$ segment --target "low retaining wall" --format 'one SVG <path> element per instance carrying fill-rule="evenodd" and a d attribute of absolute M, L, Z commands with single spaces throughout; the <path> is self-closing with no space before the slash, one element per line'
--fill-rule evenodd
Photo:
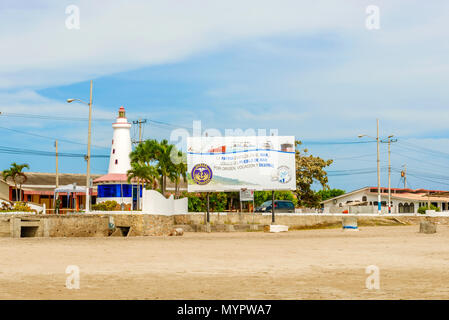
<path fill-rule="evenodd" d="M 329 227 L 341 227 L 342 218 L 350 215 L 346 214 L 276 214 L 275 219 L 275 224 L 288 225 L 290 230 L 299 229 L 307 229 Z M 372 214 L 357 214 L 358 226 L 377 226 L 400 225 L 419 224 L 424 218 L 431 219 L 439 224 L 449 224 L 449 216 L 444 217 L 440 216 L 431 217 L 402 215 L 380 216 Z M 253 224 L 262 225 L 267 225 L 271 224 L 271 215 L 266 214 L 238 213 L 210 213 L 210 222 L 211 226 L 230 225 L 235 225 L 241 229 L 243 225 L 249 225 Z M 193 226 L 190 231 L 202 229 L 197 226 L 205 224 L 205 218 L 203 213 L 193 213 L 186 215 L 178 215 L 174 216 L 174 225 L 180 225 Z"/>
<path fill-rule="evenodd" d="M 173 228 L 173 218 L 168 216 L 139 214 L 134 215 L 126 214 L 116 214 L 112 215 L 102 214 L 89 214 L 53 215 L 23 215 L 13 214 L 0 216 L 0 237 L 102 237 L 109 236 L 115 229 L 120 228 L 126 229 L 130 236 L 153 236 L 168 235 Z"/>
<path fill-rule="evenodd" d="M 271 215 L 264 214 L 238 213 L 229 213 L 225 214 L 211 213 L 210 218 L 210 227 L 205 226 L 204 213 L 195 213 L 171 216 L 159 215 L 153 215 L 142 213 L 131 214 L 127 213 L 123 214 L 116 213 L 112 214 L 81 214 L 59 215 L 11 214 L 0 214 L 0 237 L 106 237 L 112 234 L 124 236 L 160 236 L 169 235 L 175 226 L 182 226 L 185 231 L 220 231 L 224 232 L 235 231 L 262 231 L 264 226 L 271 224 Z M 342 226 L 342 217 L 351 215 L 337 214 L 332 215 L 320 214 L 313 215 L 299 214 L 276 214 L 276 224 L 289 226 L 289 230 L 310 229 Z M 405 225 L 418 224 L 425 219 L 440 224 L 449 225 L 449 216 L 412 216 L 400 215 L 382 216 L 366 214 L 367 215 L 357 215 L 358 226 L 370 226 Z"/>

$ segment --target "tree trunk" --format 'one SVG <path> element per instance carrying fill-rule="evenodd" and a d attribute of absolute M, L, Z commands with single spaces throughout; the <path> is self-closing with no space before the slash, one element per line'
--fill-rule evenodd
<path fill-rule="evenodd" d="M 21 188 L 22 185 L 19 185 L 19 201 L 22 201 L 22 197 Z"/>

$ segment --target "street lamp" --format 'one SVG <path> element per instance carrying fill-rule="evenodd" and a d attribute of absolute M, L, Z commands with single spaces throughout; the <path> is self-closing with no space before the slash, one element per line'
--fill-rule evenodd
<path fill-rule="evenodd" d="M 376 138 L 369 136 L 365 134 L 359 134 L 358 137 L 361 138 L 367 136 L 365 137 L 369 137 L 375 139 L 377 143 L 377 166 L 378 194 L 378 213 L 381 214 L 381 202 L 380 183 L 380 164 L 379 145 L 379 121 L 377 118 L 377 136 Z"/>
<path fill-rule="evenodd" d="M 87 158 L 87 165 L 86 186 L 86 212 L 87 214 L 90 210 L 90 156 L 91 134 L 91 128 L 92 106 L 92 90 L 93 82 L 91 79 L 90 84 L 90 98 L 89 103 L 86 102 L 80 99 L 67 99 L 67 103 L 72 103 L 70 102 L 78 101 L 85 104 L 89 106 L 89 110 L 88 131 L 88 137 Z"/>

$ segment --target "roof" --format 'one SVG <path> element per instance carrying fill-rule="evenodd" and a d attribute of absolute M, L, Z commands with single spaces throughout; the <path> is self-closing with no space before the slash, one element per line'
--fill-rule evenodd
<path fill-rule="evenodd" d="M 24 172 L 27 178 L 27 180 L 23 186 L 24 188 L 28 188 L 36 186 L 44 187 L 46 186 L 51 188 L 55 186 L 56 182 L 56 173 L 28 172 Z M 75 183 L 80 186 L 86 186 L 86 174 L 61 173 L 59 173 L 59 185 L 66 185 Z M 95 180 L 97 178 L 101 176 L 97 174 L 91 174 L 91 178 Z"/>
<path fill-rule="evenodd" d="M 433 201 L 445 201 L 449 202 L 449 191 L 432 190 L 424 189 L 420 189 L 398 188 L 391 188 L 391 198 L 396 199 L 411 200 L 422 201 L 424 202 L 428 200 Z M 332 201 L 336 199 L 342 198 L 352 194 L 366 190 L 367 193 L 377 195 L 377 187 L 363 187 L 365 188 L 358 189 L 333 198 L 331 198 L 321 202 L 323 204 Z M 381 197 L 388 197 L 388 188 L 381 187 Z"/>
<path fill-rule="evenodd" d="M 128 183 L 127 175 L 125 174 L 108 174 L 95 179 L 93 182 L 98 185 L 98 184 L 110 182 L 119 182 Z M 175 183 L 171 182 L 168 178 L 167 181 L 167 190 L 174 190 L 175 188 Z M 181 178 L 181 182 L 179 184 L 179 190 L 187 190 L 187 184 Z M 132 183 L 137 183 L 137 180 L 132 180 Z"/>
<path fill-rule="evenodd" d="M 128 179 L 127 174 L 111 173 L 104 175 L 97 178 L 93 181 L 94 183 L 111 182 L 128 182 Z"/>

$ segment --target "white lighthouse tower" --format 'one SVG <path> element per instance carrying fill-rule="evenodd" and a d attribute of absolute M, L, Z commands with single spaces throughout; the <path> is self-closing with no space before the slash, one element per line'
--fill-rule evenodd
<path fill-rule="evenodd" d="M 109 166 L 108 173 L 111 174 L 126 174 L 131 168 L 129 155 L 132 151 L 131 139 L 130 132 L 131 124 L 127 120 L 124 107 L 122 106 L 119 110 L 119 114 L 116 120 L 116 122 L 112 124 L 113 129 L 114 129 L 111 149 Z"/>
<path fill-rule="evenodd" d="M 141 196 L 141 187 L 139 191 L 137 183 L 128 183 L 127 171 L 131 169 L 130 159 L 130 155 L 132 148 L 130 132 L 131 126 L 126 117 L 123 105 L 119 110 L 115 123 L 112 124 L 113 134 L 108 172 L 108 174 L 93 181 L 98 187 L 96 203 L 100 203 L 110 200 L 116 201 L 120 205 L 128 210 L 132 210 L 137 209 L 137 198 Z"/>

